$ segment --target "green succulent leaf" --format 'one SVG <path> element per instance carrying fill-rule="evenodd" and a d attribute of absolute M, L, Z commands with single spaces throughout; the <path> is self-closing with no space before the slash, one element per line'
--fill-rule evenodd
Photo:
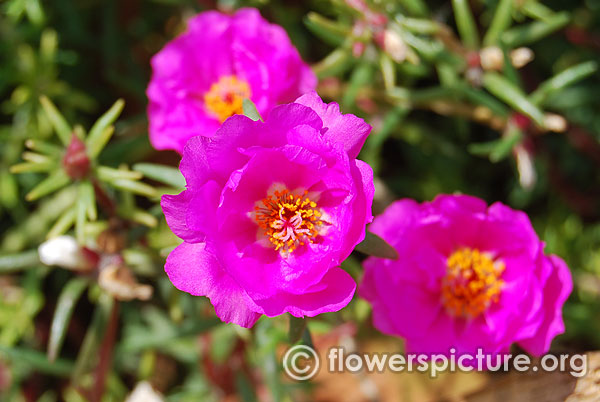
<path fill-rule="evenodd" d="M 57 358 L 64 341 L 71 317 L 77 301 L 81 296 L 83 292 L 86 288 L 89 282 L 86 278 L 72 278 L 65 286 L 60 293 L 55 310 L 51 326 L 47 352 L 49 361 L 54 362 Z"/>
<path fill-rule="evenodd" d="M 395 260 L 398 259 L 398 254 L 395 248 L 388 244 L 385 240 L 378 236 L 372 233 L 367 231 L 364 240 L 355 247 L 355 250 L 367 255 L 382 258 Z"/>
<path fill-rule="evenodd" d="M 186 184 L 185 179 L 179 170 L 179 169 L 169 166 L 147 163 L 140 163 L 133 165 L 133 170 L 137 171 L 143 174 L 145 177 L 176 188 L 184 188 Z"/>

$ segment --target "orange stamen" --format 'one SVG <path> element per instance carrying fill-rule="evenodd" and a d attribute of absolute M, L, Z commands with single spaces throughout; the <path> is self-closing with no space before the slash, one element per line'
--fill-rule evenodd
<path fill-rule="evenodd" d="M 247 82 L 243 80 L 239 80 L 235 75 L 221 77 L 216 83 L 213 83 L 210 89 L 204 96 L 204 102 L 208 110 L 221 122 L 225 121 L 230 116 L 243 113 L 243 99 L 250 98 L 251 93 L 250 88 Z"/>
<path fill-rule="evenodd" d="M 442 302 L 447 311 L 454 316 L 468 318 L 475 318 L 485 311 L 492 304 L 498 302 L 504 281 L 500 278 L 506 266 L 501 262 L 495 261 L 488 255 L 476 249 L 462 248 L 450 255 L 447 260 L 447 273 L 442 282 Z"/>
<path fill-rule="evenodd" d="M 298 247 L 314 241 L 318 234 L 318 229 L 322 224 L 320 211 L 317 207 L 317 203 L 307 197 L 308 191 L 299 196 L 292 194 L 288 189 L 277 191 L 265 198 L 255 207 L 254 216 L 256 222 L 263 231 L 269 241 L 274 245 L 275 249 L 288 253 L 292 252 Z"/>

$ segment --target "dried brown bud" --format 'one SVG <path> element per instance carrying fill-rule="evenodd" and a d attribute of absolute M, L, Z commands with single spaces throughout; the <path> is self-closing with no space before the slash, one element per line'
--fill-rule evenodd
<path fill-rule="evenodd" d="M 139 284 L 136 280 L 129 268 L 125 266 L 118 258 L 108 257 L 110 262 L 101 267 L 98 282 L 101 288 L 118 300 L 125 301 L 129 301 L 134 299 L 147 300 L 152 296 L 153 290 L 152 286 Z"/>
<path fill-rule="evenodd" d="M 483 122 L 488 121 L 493 117 L 493 113 L 488 107 L 482 106 L 476 106 L 473 111 L 473 117 L 475 120 Z"/>
<path fill-rule="evenodd" d="M 107 254 L 114 254 L 118 253 L 125 248 L 127 243 L 126 238 L 124 233 L 116 228 L 110 228 L 103 231 L 98 235 L 97 240 L 97 245 L 99 250 Z"/>

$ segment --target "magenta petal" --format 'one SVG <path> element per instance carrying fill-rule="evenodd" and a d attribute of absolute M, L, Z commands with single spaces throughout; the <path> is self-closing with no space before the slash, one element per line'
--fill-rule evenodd
<path fill-rule="evenodd" d="M 188 188 L 199 186 L 212 179 L 222 184 L 226 182 L 232 171 L 243 167 L 248 160 L 248 156 L 241 153 L 239 148 L 251 146 L 263 131 L 261 122 L 255 122 L 245 116 L 237 115 L 228 119 L 219 129 L 215 137 L 210 139 L 205 137 L 199 136 L 190 139 L 184 148 L 183 155 L 180 165 L 180 169 L 186 180 Z"/>
<path fill-rule="evenodd" d="M 179 168 L 186 180 L 186 188 L 192 188 L 202 185 L 212 178 L 211 171 L 211 167 L 206 154 L 206 148 L 209 141 L 206 137 L 197 136 L 189 140 L 185 146 Z"/>
<path fill-rule="evenodd" d="M 189 140 L 184 150 L 180 168 L 189 186 L 200 185 L 210 179 L 225 183 L 232 172 L 243 167 L 250 160 L 246 149 L 254 147 L 270 148 L 281 147 L 289 143 L 287 136 L 289 131 L 299 126 L 306 126 L 311 127 L 318 132 L 322 124 L 318 116 L 311 110 L 300 105 L 290 104 L 276 107 L 271 113 L 266 122 L 254 121 L 243 115 L 237 115 L 227 119 L 219 129 L 214 137 L 210 139 L 199 136 Z"/>
<path fill-rule="evenodd" d="M 481 240 L 482 248 L 488 250 L 492 250 L 498 255 L 517 255 L 535 259 L 540 250 L 540 242 L 535 232 L 527 215 L 520 211 L 516 211 L 500 203 L 495 203 L 489 207 L 486 221 L 482 230 L 490 234 Z"/>
<path fill-rule="evenodd" d="M 350 114 L 341 114 L 338 103 L 333 102 L 326 105 L 314 90 L 296 99 L 295 103 L 301 104 L 309 107 L 315 111 L 323 121 L 324 133 L 324 137 L 332 142 L 341 143 L 351 158 L 356 158 L 365 141 L 371 130 L 371 126 L 362 119 Z"/>
<path fill-rule="evenodd" d="M 309 289 L 304 294 L 297 294 L 281 293 L 267 299 L 259 300 L 254 300 L 261 310 L 262 313 L 268 316 L 276 316 L 288 312 L 294 316 L 299 317 L 307 316 L 312 317 L 322 313 L 337 311 L 344 307 L 349 303 L 353 296 L 356 288 L 356 284 L 350 275 L 340 268 L 336 267 L 330 269 L 312 293 Z"/>
<path fill-rule="evenodd" d="M 232 52 L 236 71 L 250 82 L 252 90 L 252 99 L 261 113 L 265 115 L 274 104 L 292 102 L 298 95 L 314 89 L 317 82 L 316 77 L 307 65 L 302 62 L 297 51 L 292 45 L 286 33 L 281 27 L 271 24 L 266 24 L 256 9 L 247 8 L 238 10 L 235 15 L 233 23 L 233 29 L 237 34 L 232 44 Z"/>
<path fill-rule="evenodd" d="M 220 186 L 215 182 L 211 180 L 198 188 L 194 189 L 196 191 L 186 190 L 190 195 L 190 200 L 188 208 L 185 211 L 187 227 L 193 230 L 207 234 L 213 232 L 216 228 L 217 223 L 216 218 L 216 213 L 220 195 Z"/>
<path fill-rule="evenodd" d="M 484 200 L 471 196 L 462 194 L 452 195 L 442 194 L 435 197 L 436 198 L 427 205 L 447 214 L 476 213 L 485 213 L 487 210 L 487 206 Z"/>
<path fill-rule="evenodd" d="M 373 315 L 373 324 L 380 332 L 390 335 L 398 335 L 402 330 L 402 326 L 396 328 L 396 321 L 394 320 L 395 312 L 394 306 L 388 306 L 383 300 L 379 298 L 380 292 L 378 278 L 377 272 L 373 271 L 365 274 L 359 288 L 358 292 L 359 296 L 370 302 L 373 307 L 372 313 Z M 372 269 L 376 270 L 380 267 L 376 266 Z M 371 268 L 365 267 L 368 271 Z"/>
<path fill-rule="evenodd" d="M 441 309 L 438 295 L 408 284 L 404 287 L 405 291 L 398 293 L 393 292 L 385 278 L 379 278 L 378 287 L 381 296 L 383 296 L 383 302 L 389 309 L 394 307 L 395 304 L 404 306 L 401 310 L 396 310 L 394 314 L 390 317 L 395 324 L 394 326 L 400 330 L 399 335 L 409 338 L 424 336 L 429 330 Z"/>
<path fill-rule="evenodd" d="M 413 221 L 417 218 L 421 208 L 419 204 L 413 200 L 407 199 L 403 199 L 395 202 L 386 208 L 386 210 L 380 215 L 369 225 L 368 230 L 373 233 L 381 237 L 392 245 L 396 245 L 402 238 L 402 232 L 411 226 Z"/>
<path fill-rule="evenodd" d="M 208 251 L 205 243 L 192 244 L 188 243 L 183 243 L 170 253 L 165 266 L 165 270 L 171 281 L 176 288 L 196 296 L 208 296 L 215 309 L 216 314 L 222 321 L 234 323 L 247 328 L 253 326 L 260 316 L 251 300 L 248 296 L 221 267 L 219 262 L 213 254 Z"/>
<path fill-rule="evenodd" d="M 549 255 L 544 263 L 553 265 L 553 270 L 544 287 L 544 319 L 536 334 L 531 338 L 520 341 L 519 344 L 530 353 L 536 356 L 540 356 L 548 352 L 553 338 L 558 335 L 564 332 L 564 323 L 562 317 L 562 307 L 572 290 L 573 284 L 571 274 L 565 262 L 560 258 L 554 255 Z"/>
<path fill-rule="evenodd" d="M 538 317 L 541 307 L 541 293 L 535 284 L 528 286 L 531 279 L 525 276 L 514 280 L 505 282 L 499 302 L 493 306 L 484 313 L 485 321 L 485 329 L 488 333 L 490 337 L 498 342 L 510 344 L 517 339 L 521 339 L 524 334 L 535 332 L 540 324 Z"/>
<path fill-rule="evenodd" d="M 374 192 L 373 172 L 371 167 L 366 163 L 356 159 L 352 171 L 355 186 L 361 190 L 356 192 L 357 196 L 353 203 L 352 215 L 354 222 L 352 222 L 349 230 L 345 239 L 340 260 L 347 258 L 357 244 L 364 239 L 366 230 L 365 225 L 371 222 L 373 218 L 371 209 L 373 200 Z"/>
<path fill-rule="evenodd" d="M 448 355 L 451 349 L 457 347 L 458 339 L 456 332 L 454 320 L 444 312 L 440 310 L 438 314 L 427 332 L 421 336 L 408 338 L 406 341 L 406 353 L 411 354 L 423 354 L 427 355 L 440 354 Z"/>
<path fill-rule="evenodd" d="M 316 111 L 308 107 L 296 103 L 292 103 L 275 107 L 268 115 L 265 123 L 268 128 L 268 133 L 266 133 L 271 140 L 288 141 L 293 144 L 294 140 L 293 136 L 286 135 L 290 130 L 299 126 L 307 126 L 311 127 L 319 133 L 323 127 L 323 121 Z M 257 141 L 261 145 L 266 143 L 265 139 Z M 272 142 L 271 147 L 277 143 Z"/>
<path fill-rule="evenodd" d="M 187 226 L 185 211 L 188 209 L 190 200 L 190 191 L 184 191 L 176 195 L 163 195 L 161 198 L 161 206 L 168 225 L 172 232 L 183 240 L 194 243 L 201 242 L 205 240 L 205 234 Z"/>

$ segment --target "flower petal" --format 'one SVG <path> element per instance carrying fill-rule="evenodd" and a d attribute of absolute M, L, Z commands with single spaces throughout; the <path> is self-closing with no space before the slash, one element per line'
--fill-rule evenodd
<path fill-rule="evenodd" d="M 218 260 L 207 248 L 206 243 L 183 243 L 170 253 L 165 266 L 165 270 L 171 281 L 176 288 L 196 296 L 208 296 L 215 309 L 216 314 L 222 321 L 234 323 L 247 328 L 252 327 L 260 316 L 254 304 L 245 292 L 222 268 Z"/>
<path fill-rule="evenodd" d="M 540 356 L 548 352 L 551 343 L 554 337 L 564 332 L 564 324 L 562 316 L 562 306 L 572 291 L 573 285 L 571 274 L 568 267 L 562 259 L 554 255 L 550 255 L 546 260 L 545 264 L 552 264 L 553 270 L 544 287 L 544 319 L 537 332 L 533 337 L 520 341 L 519 345 L 535 356 Z"/>
<path fill-rule="evenodd" d="M 190 191 L 184 191 L 176 195 L 163 195 L 161 198 L 161 206 L 168 225 L 172 232 L 181 239 L 194 243 L 201 242 L 205 240 L 205 234 L 197 231 L 188 227 L 186 220 L 186 212 L 189 206 L 190 200 Z"/>
<path fill-rule="evenodd" d="M 350 114 L 341 114 L 338 103 L 333 102 L 326 105 L 314 90 L 295 99 L 295 103 L 307 106 L 314 110 L 322 120 L 325 130 L 323 136 L 331 142 L 341 143 L 348 154 L 350 158 L 356 158 L 365 141 L 371 130 L 371 126 L 362 119 Z"/>
<path fill-rule="evenodd" d="M 353 296 L 356 288 L 356 284 L 350 275 L 337 266 L 329 270 L 322 279 L 313 292 L 309 290 L 302 294 L 280 293 L 267 299 L 258 300 L 254 300 L 263 314 L 272 317 L 288 312 L 296 317 L 312 317 L 322 313 L 337 311 L 344 307 L 349 303 Z"/>

